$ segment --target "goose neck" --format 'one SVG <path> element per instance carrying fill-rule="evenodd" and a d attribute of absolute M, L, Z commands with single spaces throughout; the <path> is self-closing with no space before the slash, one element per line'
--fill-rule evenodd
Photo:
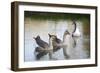
<path fill-rule="evenodd" d="M 74 25 L 74 29 L 73 34 L 75 32 L 77 27 L 76 22 Z"/>
<path fill-rule="evenodd" d="M 63 37 L 63 41 L 64 43 L 67 35 L 68 34 L 64 34 Z"/>
<path fill-rule="evenodd" d="M 52 38 L 50 38 L 49 41 L 49 46 L 51 47 L 53 44 Z"/>

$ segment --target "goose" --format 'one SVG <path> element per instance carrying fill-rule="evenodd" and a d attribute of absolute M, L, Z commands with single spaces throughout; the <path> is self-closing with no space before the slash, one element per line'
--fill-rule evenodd
<path fill-rule="evenodd" d="M 49 37 L 49 44 L 41 39 L 40 36 L 37 36 L 35 39 L 37 44 L 39 45 L 37 46 L 40 46 L 35 48 L 35 52 L 38 52 L 40 54 L 37 54 L 36 58 L 39 59 L 43 56 L 47 54 L 48 53 L 49 53 L 49 57 L 50 59 L 54 59 L 52 56 L 53 47 L 52 42 L 54 38 L 53 36 L 51 37 Z"/>
<path fill-rule="evenodd" d="M 77 39 L 81 36 L 81 34 L 78 27 L 77 26 L 76 22 L 74 20 L 72 24 L 73 26 L 74 24 L 74 29 L 72 33 L 72 37 L 74 42 L 74 46 L 72 47 L 76 47 L 77 43 Z"/>
<path fill-rule="evenodd" d="M 67 53 L 67 47 L 68 45 L 66 43 L 67 40 L 66 39 L 67 35 L 70 35 L 69 31 L 67 30 L 66 29 L 63 35 L 63 39 L 61 43 L 57 45 L 60 46 L 62 49 L 63 47 L 63 52 L 64 56 L 66 59 L 70 57 L 69 56 Z"/>
<path fill-rule="evenodd" d="M 53 46 L 53 42 L 55 38 L 54 36 L 50 36 L 48 33 L 49 37 L 49 48 L 48 46 L 49 52 L 48 50 L 49 54 L 49 58 L 52 59 L 57 60 L 57 59 L 53 57 L 53 48 L 54 50 Z"/>
<path fill-rule="evenodd" d="M 61 40 L 58 38 L 56 37 L 58 36 L 48 34 L 50 35 L 48 36 L 54 36 L 55 38 L 53 41 L 53 50 L 54 52 L 62 48 L 63 48 L 63 53 L 65 58 L 69 58 L 68 54 L 67 53 L 67 48 L 66 50 L 67 46 L 66 41 L 66 36 L 70 34 L 68 31 L 69 30 L 65 30 L 64 34 L 63 35 L 63 40 Z"/>
<path fill-rule="evenodd" d="M 39 59 L 43 56 L 47 54 L 47 52 L 42 50 L 46 49 L 45 48 L 49 46 L 49 44 L 41 39 L 39 35 L 37 37 L 33 37 L 33 40 L 34 38 L 37 44 L 39 46 L 35 48 L 35 54 L 37 51 L 38 54 L 36 56 L 37 61 Z"/>
<path fill-rule="evenodd" d="M 76 22 L 74 20 L 72 24 L 73 26 L 74 24 L 74 29 L 72 33 L 72 37 L 80 37 L 81 35 L 81 34 L 78 27 L 77 26 Z"/>
<path fill-rule="evenodd" d="M 54 52 L 58 51 L 60 48 L 61 47 L 56 45 L 56 44 L 60 44 L 62 41 L 55 35 L 48 34 L 50 38 L 51 37 L 54 37 L 53 42 L 53 49 L 54 47 L 53 52 Z"/>

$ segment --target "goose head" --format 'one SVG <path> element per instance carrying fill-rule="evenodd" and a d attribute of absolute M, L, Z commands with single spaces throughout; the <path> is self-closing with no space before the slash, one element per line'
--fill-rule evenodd
<path fill-rule="evenodd" d="M 70 35 L 69 31 L 67 30 L 65 30 L 64 35 Z"/>
<path fill-rule="evenodd" d="M 37 37 L 33 37 L 33 39 L 37 40 L 41 38 L 40 37 L 39 34 Z"/>
<path fill-rule="evenodd" d="M 56 39 L 58 37 L 55 35 L 47 34 L 49 35 L 49 39 L 52 39 L 52 41 Z"/>

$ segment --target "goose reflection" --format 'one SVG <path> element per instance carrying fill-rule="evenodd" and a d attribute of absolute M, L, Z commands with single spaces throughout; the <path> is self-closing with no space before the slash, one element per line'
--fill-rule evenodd
<path fill-rule="evenodd" d="M 79 29 L 75 20 L 73 20 L 72 25 L 74 25 L 74 29 L 72 33 L 72 37 L 74 41 L 74 47 L 76 47 L 77 43 L 79 37 L 81 37 L 81 34 Z"/>

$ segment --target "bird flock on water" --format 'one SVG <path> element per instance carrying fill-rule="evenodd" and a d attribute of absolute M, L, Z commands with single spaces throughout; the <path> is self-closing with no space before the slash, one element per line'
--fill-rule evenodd
<path fill-rule="evenodd" d="M 69 31 L 67 30 L 65 30 L 63 34 L 63 40 L 59 39 L 56 35 L 53 35 L 48 33 L 49 39 L 49 43 L 46 42 L 42 39 L 41 38 L 39 35 L 37 37 L 33 37 L 33 40 L 34 38 L 38 46 L 35 48 L 35 52 L 37 52 L 36 57 L 37 61 L 38 60 L 44 56 L 48 54 L 49 55 L 49 59 L 51 60 L 54 59 L 52 60 L 57 60 L 57 59 L 53 57 L 53 53 L 56 52 L 62 48 L 63 50 L 63 54 L 66 59 L 70 58 L 70 57 L 67 53 L 67 46 L 68 46 L 65 41 L 66 40 L 66 36 L 70 35 Z M 78 27 L 77 26 L 76 21 L 73 21 L 72 25 L 73 24 L 74 25 L 74 29 L 71 35 L 74 41 L 75 46 L 76 44 L 75 38 L 77 37 L 80 37 L 81 35 L 81 34 Z"/>

